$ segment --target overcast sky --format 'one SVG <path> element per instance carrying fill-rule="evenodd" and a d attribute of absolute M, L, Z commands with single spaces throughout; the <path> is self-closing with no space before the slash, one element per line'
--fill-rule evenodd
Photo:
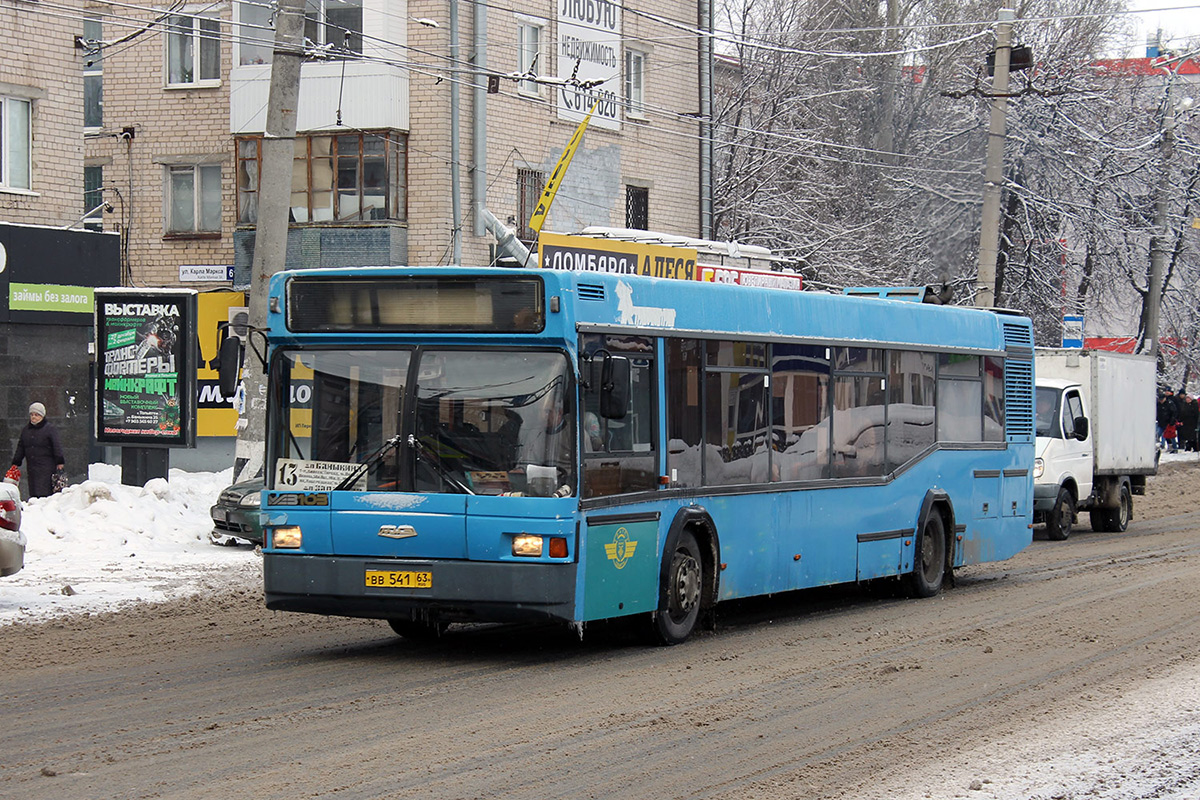
<path fill-rule="evenodd" d="M 1186 38 L 1200 38 L 1200 2 L 1187 2 L 1187 0 L 1130 0 L 1129 9 L 1139 11 L 1130 16 L 1138 31 L 1133 41 L 1136 43 L 1126 55 L 1130 57 L 1145 56 L 1145 43 L 1148 36 L 1152 36 L 1161 28 L 1164 46 L 1181 45 Z"/>

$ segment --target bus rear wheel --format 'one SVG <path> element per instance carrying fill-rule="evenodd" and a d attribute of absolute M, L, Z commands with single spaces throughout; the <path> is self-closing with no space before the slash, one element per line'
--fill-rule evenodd
<path fill-rule="evenodd" d="M 659 610 L 654 613 L 654 627 L 659 641 L 664 644 L 673 645 L 685 641 L 693 632 L 700 613 L 703 582 L 703 563 L 699 546 L 695 537 L 690 531 L 684 530 L 680 535 L 672 552 L 664 554 L 664 560 L 668 559 L 665 585 Z"/>
<path fill-rule="evenodd" d="M 945 577 L 947 547 L 945 524 L 941 515 L 936 509 L 931 509 L 922 527 L 917 542 L 913 571 L 908 577 L 909 590 L 913 596 L 924 598 L 935 596 L 942 590 Z"/>

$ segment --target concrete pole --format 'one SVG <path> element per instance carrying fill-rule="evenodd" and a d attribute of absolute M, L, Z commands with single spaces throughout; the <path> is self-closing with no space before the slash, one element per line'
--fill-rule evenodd
<path fill-rule="evenodd" d="M 252 328 L 265 329 L 269 278 L 285 266 L 294 148 L 296 134 L 300 71 L 302 61 L 305 0 L 279 0 L 265 131 L 262 146 L 262 165 L 259 180 L 257 220 L 249 302 L 249 320 Z M 238 436 L 235 453 L 235 482 L 262 476 L 265 456 L 267 390 L 266 377 L 257 357 L 247 348 L 243 369 L 246 397 L 245 409 L 238 421 Z"/>
<path fill-rule="evenodd" d="M 698 40 L 699 60 L 700 146 L 699 182 L 700 200 L 700 239 L 714 239 L 712 208 L 713 200 L 713 182 L 712 178 L 713 162 L 713 45 L 712 41 L 713 19 L 712 0 L 698 0 L 699 28 L 705 33 Z"/>
<path fill-rule="evenodd" d="M 1000 207 L 1003 184 L 1003 162 L 1006 131 L 1006 114 L 1011 46 L 1012 23 L 1015 16 L 1013 9 L 1004 8 L 999 11 L 996 33 L 997 37 L 994 67 L 993 95 L 987 144 L 983 207 L 981 225 L 979 262 L 976 289 L 976 306 L 986 308 L 994 307 L 1000 224 Z"/>
<path fill-rule="evenodd" d="M 881 120 L 875 148 L 881 151 L 880 160 L 892 166 L 897 162 L 894 152 L 895 116 L 895 103 L 896 93 L 900 90 L 901 72 L 900 56 L 887 56 L 885 75 L 885 84 L 882 90 L 882 103 Z M 896 50 L 899 37 L 897 32 L 898 18 L 898 0 L 887 0 L 885 12 L 886 16 L 883 49 L 889 52 Z"/>
<path fill-rule="evenodd" d="M 473 98 L 473 156 L 472 173 L 473 235 L 481 238 L 487 231 L 484 213 L 486 206 L 487 138 L 487 3 L 475 2 L 473 13 L 474 54 L 472 60 L 475 71 Z"/>
<path fill-rule="evenodd" d="M 449 45 L 452 76 L 450 83 L 450 181 L 452 212 L 452 243 L 451 264 L 462 265 L 462 218 L 460 121 L 459 61 L 460 51 L 459 4 L 458 0 L 449 0 Z"/>
<path fill-rule="evenodd" d="M 1159 334 L 1162 294 L 1162 285 L 1165 268 L 1165 255 L 1168 247 L 1169 225 L 1170 162 L 1173 152 L 1176 121 L 1176 110 L 1171 104 L 1169 84 L 1164 104 L 1165 109 L 1160 147 L 1161 169 L 1155 205 L 1154 231 L 1150 246 L 1150 269 L 1146 301 L 1145 328 L 1139 350 L 1157 358 L 1159 351 Z"/>

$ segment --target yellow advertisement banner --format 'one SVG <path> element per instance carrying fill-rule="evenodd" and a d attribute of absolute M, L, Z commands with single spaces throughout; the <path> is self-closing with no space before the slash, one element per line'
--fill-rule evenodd
<path fill-rule="evenodd" d="M 630 242 L 596 238 L 547 233 L 539 237 L 539 266 L 548 269 L 571 270 L 634 275 L 685 280 L 699 280 L 696 249 L 692 248 Z"/>
<path fill-rule="evenodd" d="M 244 293 L 231 291 L 202 292 L 198 296 L 197 327 L 200 355 L 197 371 L 197 435 L 201 437 L 231 437 L 236 435 L 237 414 L 230 404 L 231 398 L 224 397 L 220 392 L 217 368 L 217 355 L 220 343 L 228 336 L 227 331 L 218 327 L 218 323 L 229 322 L 246 308 L 246 297 Z"/>

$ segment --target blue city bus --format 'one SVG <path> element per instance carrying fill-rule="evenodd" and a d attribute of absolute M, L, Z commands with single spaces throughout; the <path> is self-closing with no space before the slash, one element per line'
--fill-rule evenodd
<path fill-rule="evenodd" d="M 638 615 L 664 644 L 684 641 L 720 601 L 841 583 L 894 579 L 916 596 L 935 596 L 955 567 L 1010 558 L 1032 541 L 1033 338 L 1030 320 L 1011 313 L 884 299 L 606 274 L 532 269 L 387 267 L 286 271 L 273 276 L 269 289 L 266 488 L 262 496 L 265 598 L 270 609 L 387 620 L 398 634 L 417 639 L 440 635 L 450 623 L 554 620 L 580 630 L 591 621 Z"/>

